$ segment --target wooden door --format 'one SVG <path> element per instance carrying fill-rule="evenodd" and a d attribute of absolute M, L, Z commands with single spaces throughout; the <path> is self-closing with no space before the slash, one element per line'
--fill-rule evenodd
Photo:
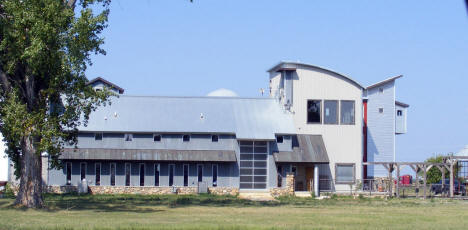
<path fill-rule="evenodd" d="M 306 167 L 306 187 L 307 191 L 312 191 L 313 182 L 314 174 L 314 168 L 312 167 Z"/>

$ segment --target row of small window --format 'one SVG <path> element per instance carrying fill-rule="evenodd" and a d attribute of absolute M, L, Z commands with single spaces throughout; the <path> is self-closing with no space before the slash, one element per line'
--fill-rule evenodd
<path fill-rule="evenodd" d="M 124 140 L 127 141 L 133 141 L 133 134 L 127 133 L 125 134 L 124 135 Z M 154 134 L 153 137 L 153 141 L 156 142 L 160 142 L 162 138 L 162 135 L 158 134 Z M 95 140 L 97 141 L 101 141 L 103 138 L 103 133 L 95 133 Z M 191 136 L 189 135 L 182 135 L 182 138 L 183 142 L 189 142 L 191 138 Z M 212 135 L 211 138 L 212 142 L 218 142 L 219 140 L 219 136 L 217 135 Z"/>
<path fill-rule="evenodd" d="M 174 186 L 175 165 L 173 164 L 169 164 L 168 171 L 168 186 Z M 131 163 L 125 163 L 125 186 L 131 186 Z M 101 163 L 95 163 L 95 183 L 96 187 L 101 185 Z M 139 186 L 145 186 L 145 164 L 139 164 Z M 154 164 L 154 186 L 160 186 L 160 164 Z M 189 182 L 189 165 L 184 163 L 183 168 L 183 186 L 188 186 Z M 111 162 L 110 167 L 110 185 L 115 187 L 116 168 L 116 164 Z M 212 186 L 215 187 L 217 186 L 218 174 L 218 165 L 214 164 L 212 166 Z M 66 175 L 67 185 L 71 185 L 71 178 L 72 166 L 71 162 L 66 162 Z M 86 178 L 87 164 L 83 161 L 80 165 L 80 178 L 82 182 Z M 197 182 L 203 182 L 203 172 L 204 164 L 197 164 Z"/>
<path fill-rule="evenodd" d="M 355 101 L 345 100 L 307 100 L 307 123 L 314 124 L 332 124 L 353 125 L 355 124 Z"/>

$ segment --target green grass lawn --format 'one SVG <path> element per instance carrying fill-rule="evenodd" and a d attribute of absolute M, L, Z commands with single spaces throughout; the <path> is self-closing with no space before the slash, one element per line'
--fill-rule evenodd
<path fill-rule="evenodd" d="M 468 202 L 464 201 L 438 200 L 395 199 L 391 200 L 341 197 L 327 200 L 316 200 L 309 198 L 283 198 L 276 202 L 256 202 L 241 200 L 234 197 L 213 196 L 207 195 L 198 196 L 194 195 L 180 196 L 169 195 L 165 196 L 111 195 L 82 196 L 72 195 L 46 195 L 45 200 L 48 207 L 42 210 L 31 210 L 19 209 L 12 206 L 13 198 L 0 199 L 0 229 L 184 229 L 466 229 L 468 225 Z"/>

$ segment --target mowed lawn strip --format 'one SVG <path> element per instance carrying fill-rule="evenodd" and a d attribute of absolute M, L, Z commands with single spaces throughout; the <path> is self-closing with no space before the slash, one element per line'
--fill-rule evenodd
<path fill-rule="evenodd" d="M 184 196 L 169 195 L 165 196 L 141 196 L 137 195 L 105 196 L 47 195 L 45 199 L 48 208 L 41 210 L 29 210 L 19 209 L 12 206 L 14 200 L 10 198 L 0 199 L 0 229 L 145 229 L 465 229 L 468 224 L 468 201 L 406 199 L 402 200 L 365 199 L 342 197 L 326 200 L 319 200 L 300 198 L 283 198 L 276 202 L 257 202 L 242 200 L 235 197 L 212 196 L 208 195 L 198 196 L 194 195 Z"/>

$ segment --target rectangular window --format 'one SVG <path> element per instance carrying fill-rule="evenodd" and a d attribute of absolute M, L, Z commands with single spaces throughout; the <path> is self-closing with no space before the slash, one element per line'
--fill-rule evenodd
<path fill-rule="evenodd" d="M 384 109 L 383 108 L 379 108 L 379 113 L 383 113 L 384 111 Z"/>
<path fill-rule="evenodd" d="M 325 100 L 324 103 L 324 123 L 327 124 L 338 124 L 338 101 L 334 100 Z"/>
<path fill-rule="evenodd" d="M 153 137 L 153 141 L 156 142 L 160 142 L 161 140 L 161 135 L 159 135 L 155 134 Z"/>
<path fill-rule="evenodd" d="M 95 163 L 95 185 L 98 186 L 100 185 L 101 177 L 101 164 L 99 163 Z"/>
<path fill-rule="evenodd" d="M 278 165 L 277 170 L 277 187 L 282 187 L 282 183 L 283 167 L 280 165 Z"/>
<path fill-rule="evenodd" d="M 116 165 L 115 163 L 111 163 L 110 166 L 110 184 L 111 186 L 115 186 L 115 181 L 116 169 Z"/>
<path fill-rule="evenodd" d="M 197 170 L 198 182 L 202 182 L 203 180 L 203 165 L 199 165 L 201 164 L 197 165 Z"/>
<path fill-rule="evenodd" d="M 103 137 L 103 133 L 95 133 L 95 140 L 97 141 L 101 141 Z"/>
<path fill-rule="evenodd" d="M 341 124 L 351 124 L 349 125 L 355 124 L 355 102 L 353 101 L 341 101 Z"/>
<path fill-rule="evenodd" d="M 168 178 L 169 186 L 173 186 L 174 184 L 174 174 L 175 166 L 174 164 L 170 164 L 169 167 L 168 171 L 169 170 L 168 174 L 169 176 Z"/>
<path fill-rule="evenodd" d="M 159 164 L 155 164 L 155 186 L 159 186 L 160 182 L 160 166 Z"/>
<path fill-rule="evenodd" d="M 353 164 L 336 164 L 335 171 L 336 183 L 339 184 L 350 184 L 354 183 L 355 179 L 355 165 Z"/>
<path fill-rule="evenodd" d="M 86 179 L 86 166 L 87 166 L 85 162 L 81 162 L 80 165 L 80 181 L 84 181 L 82 180 Z"/>
<path fill-rule="evenodd" d="M 276 137 L 277 143 L 283 143 L 283 136 L 278 136 Z"/>
<path fill-rule="evenodd" d="M 184 164 L 183 167 L 183 173 L 184 185 L 185 187 L 188 186 L 189 180 L 189 166 L 188 164 Z"/>
<path fill-rule="evenodd" d="M 218 142 L 219 138 L 219 136 L 217 135 L 212 135 L 212 142 Z"/>
<path fill-rule="evenodd" d="M 190 140 L 190 135 L 183 135 L 183 142 L 189 142 Z"/>
<path fill-rule="evenodd" d="M 307 123 L 321 123 L 321 100 L 308 100 L 307 103 Z"/>
<path fill-rule="evenodd" d="M 212 167 L 212 181 L 213 181 L 212 185 L 213 187 L 217 187 L 218 171 L 218 165 L 216 164 L 215 163 Z"/>
<path fill-rule="evenodd" d="M 133 137 L 133 134 L 125 134 L 124 137 L 125 141 L 132 141 Z"/>
<path fill-rule="evenodd" d="M 145 164 L 140 164 L 139 174 L 140 176 L 140 186 L 144 186 L 145 184 Z"/>
<path fill-rule="evenodd" d="M 130 163 L 126 163 L 125 166 L 125 186 L 130 186 L 130 181 L 131 183 L 130 179 L 131 171 L 131 165 Z"/>
<path fill-rule="evenodd" d="M 71 162 L 67 162 L 66 165 L 66 185 L 71 185 L 71 180 L 72 170 L 72 166 Z"/>

